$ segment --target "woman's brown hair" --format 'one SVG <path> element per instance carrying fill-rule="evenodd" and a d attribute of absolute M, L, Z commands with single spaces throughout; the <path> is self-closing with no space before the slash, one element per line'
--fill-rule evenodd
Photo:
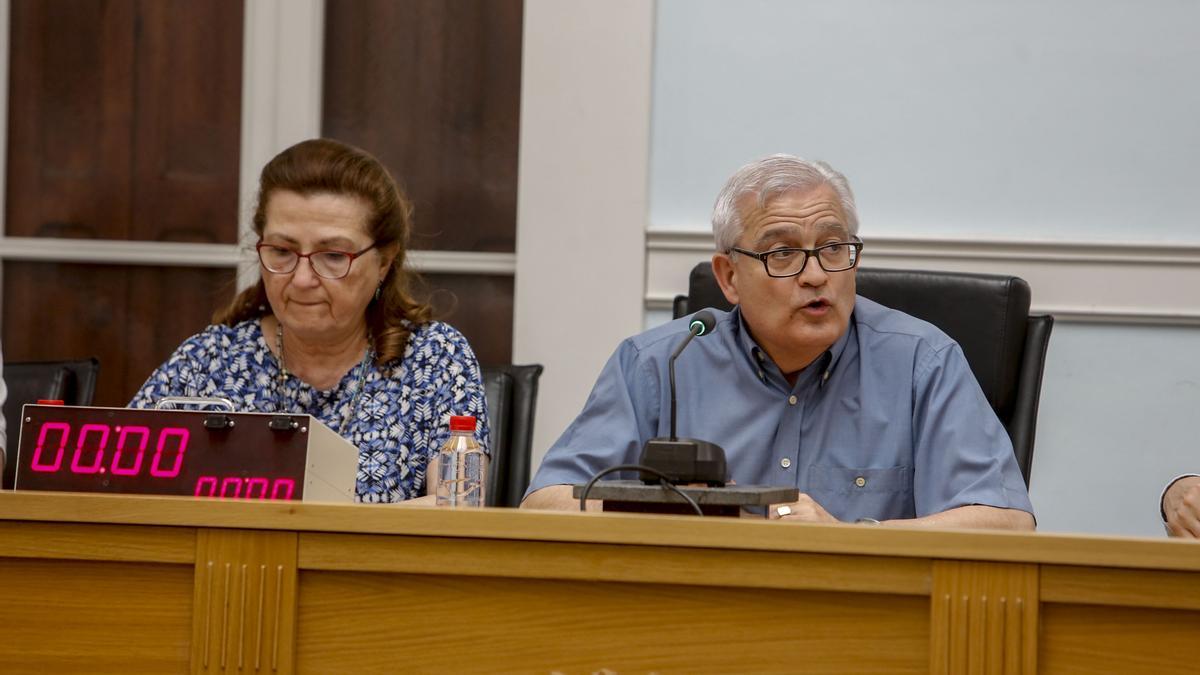
<path fill-rule="evenodd" d="M 412 225 L 412 206 L 384 166 L 370 154 L 358 148 L 329 139 L 312 139 L 294 145 L 279 154 L 266 164 L 261 172 L 253 228 L 261 239 L 266 223 L 266 208 L 272 193 L 283 190 L 305 195 L 325 193 L 360 197 L 371 207 L 366 229 L 381 252 L 396 251 L 394 260 L 381 284 L 379 296 L 367 306 L 366 321 L 378 366 L 402 356 L 412 327 L 431 321 L 432 310 L 429 305 L 415 300 L 410 290 L 416 276 L 405 265 L 408 241 Z M 261 277 L 256 285 L 240 293 L 231 303 L 214 314 L 213 322 L 230 325 L 272 313 Z"/>

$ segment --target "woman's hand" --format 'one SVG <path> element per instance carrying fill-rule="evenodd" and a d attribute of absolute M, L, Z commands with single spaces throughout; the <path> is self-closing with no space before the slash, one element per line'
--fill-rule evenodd
<path fill-rule="evenodd" d="M 393 506 L 403 507 L 416 506 L 436 506 L 436 495 L 426 495 L 419 497 L 411 498 L 405 501 L 393 503 Z"/>

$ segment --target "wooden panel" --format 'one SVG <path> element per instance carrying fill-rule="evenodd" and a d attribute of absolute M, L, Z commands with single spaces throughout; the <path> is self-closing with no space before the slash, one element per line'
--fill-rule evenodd
<path fill-rule="evenodd" d="M 6 230 L 8 235 L 187 241 L 236 241 L 241 85 L 242 0 L 224 0 L 196 3 L 131 0 L 17 0 L 12 3 Z"/>
<path fill-rule="evenodd" d="M 642 546 L 590 545 L 420 537 L 381 537 L 313 533 L 301 535 L 299 563 L 302 569 L 341 570 L 619 581 L 632 581 L 674 584 L 736 586 L 928 595 L 931 584 L 930 561 L 879 557 L 806 554 L 763 553 Z"/>
<path fill-rule="evenodd" d="M 0 522 L 0 556 L 12 558 L 43 558 L 118 561 L 136 561 L 193 564 L 195 557 L 195 530 L 190 528 L 146 527 L 133 528 L 113 525 L 85 525 L 19 522 Z"/>
<path fill-rule="evenodd" d="M 169 565 L 0 559 L 0 579 L 4 580 L 4 601 L 0 603 L 0 625 L 4 625 L 4 639 L 0 641 L 0 662 L 5 673 L 85 672 L 89 673 L 184 672 L 188 669 L 193 571 L 190 565 Z"/>
<path fill-rule="evenodd" d="M 133 219 L 129 235 L 132 239 L 232 243 L 237 241 L 243 31 L 242 24 L 244 0 L 208 0 L 204 2 L 167 2 L 143 0 L 139 4 L 139 36 L 137 57 L 135 146 L 138 156 L 134 166 Z"/>
<path fill-rule="evenodd" d="M 6 361 L 47 360 L 98 357 L 101 363 L 95 405 L 124 406 L 152 371 L 170 355 L 182 340 L 207 326 L 213 309 L 227 298 L 235 278 L 233 269 L 132 267 L 24 262 L 4 262 L 3 342 Z"/>
<path fill-rule="evenodd" d="M 516 0 L 329 0 L 326 5 L 323 134 L 364 148 L 379 157 L 408 192 L 416 206 L 416 234 L 411 242 L 414 248 L 514 252 L 523 2 Z"/>
<path fill-rule="evenodd" d="M 103 237 L 124 238 L 130 219 L 133 110 L 134 8 L 133 1 L 77 0 L 14 0 L 11 5 L 11 30 L 6 218 L 5 231 L 10 236 Z"/>
<path fill-rule="evenodd" d="M 194 599 L 195 607 L 191 649 L 193 673 L 259 673 L 292 672 L 294 659 L 296 584 L 296 534 L 288 532 L 258 532 L 235 530 L 200 530 L 197 539 Z"/>
<path fill-rule="evenodd" d="M 469 577 L 302 572 L 299 613 L 298 668 L 301 672 L 391 672 L 419 667 L 422 672 L 475 672 L 485 663 L 490 672 L 704 672 L 925 673 L 928 666 L 928 602 L 923 598 L 857 594 L 852 601 L 832 593 L 641 584 L 570 582 Z M 397 623 L 394 617 L 405 608 L 418 612 L 421 620 Z M 454 642 L 446 642 L 447 630 L 453 630 Z"/>
<path fill-rule="evenodd" d="M 1042 675 L 1074 674 L 1085 675 L 1152 673 L 1156 675 L 1197 673 L 1196 648 L 1200 630 L 1200 612 L 1151 609 L 1086 606 L 1047 603 L 1042 606 L 1040 653 L 1038 661 Z"/>
<path fill-rule="evenodd" d="M 948 675 L 968 674 L 977 675 L 1036 674 L 1037 670 L 1038 569 L 1035 565 L 964 562 L 938 560 L 933 562 L 934 583 L 930 603 L 932 621 L 930 662 L 931 672 Z"/>
<path fill-rule="evenodd" d="M 234 296 L 236 280 L 234 269 L 212 268 L 183 268 L 133 267 L 122 272 L 128 284 L 126 293 L 129 321 L 125 327 L 124 347 L 127 351 L 127 359 L 120 384 L 114 393 L 114 405 L 125 405 L 150 374 L 170 356 L 184 339 L 201 331 L 210 324 L 214 310 L 226 304 Z M 121 268 L 110 268 L 114 274 L 122 274 Z"/>
<path fill-rule="evenodd" d="M 502 276 L 442 274 L 423 275 L 423 282 L 419 294 L 430 299 L 435 309 L 436 317 L 452 325 L 466 337 L 482 365 L 504 365 L 512 362 L 513 308 L 513 278 Z"/>
<path fill-rule="evenodd" d="M 1126 606 L 1200 610 L 1200 582 L 1194 573 L 1090 568 L 1079 566 L 1042 566 L 1040 599 L 1044 602 Z"/>

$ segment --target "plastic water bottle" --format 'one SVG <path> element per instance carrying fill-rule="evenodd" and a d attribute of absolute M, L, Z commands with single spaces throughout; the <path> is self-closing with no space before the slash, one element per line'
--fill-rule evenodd
<path fill-rule="evenodd" d="M 471 416 L 450 416 L 450 436 L 440 449 L 437 460 L 436 504 L 440 506 L 461 507 L 480 507 L 485 505 L 488 457 L 474 435 L 476 428 L 476 418 Z"/>

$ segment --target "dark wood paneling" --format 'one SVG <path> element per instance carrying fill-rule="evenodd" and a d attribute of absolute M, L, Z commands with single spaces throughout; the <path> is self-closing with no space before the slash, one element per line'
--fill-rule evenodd
<path fill-rule="evenodd" d="M 7 235 L 126 238 L 130 219 L 133 107 L 134 3 L 97 0 L 14 0 L 11 5 L 9 107 L 6 220 Z"/>
<path fill-rule="evenodd" d="M 50 360 L 97 357 L 102 365 L 94 404 L 105 406 L 124 406 L 149 375 L 186 338 L 207 326 L 213 309 L 232 295 L 234 270 L 203 268 L 136 267 L 18 262 L 4 262 L 3 348 L 5 361 Z"/>
<path fill-rule="evenodd" d="M 435 317 L 455 327 L 466 337 L 481 364 L 490 365 L 504 365 L 512 362 L 513 309 L 513 278 L 504 276 L 449 274 L 424 275 L 418 295 L 431 299 L 435 309 Z"/>
<path fill-rule="evenodd" d="M 183 340 L 208 326 L 213 310 L 228 301 L 233 292 L 234 270 L 203 268 L 136 267 L 18 262 L 5 262 L 3 280 L 6 297 L 3 310 L 4 358 L 8 361 L 49 360 L 98 357 L 102 363 L 95 405 L 124 406 L 152 371 L 172 353 Z M 513 279 L 505 276 L 436 274 L 424 276 L 417 295 L 433 300 L 438 317 L 463 332 L 482 364 L 511 363 Z"/>
<path fill-rule="evenodd" d="M 516 206 L 522 23 L 523 3 L 519 0 L 327 0 L 326 19 L 323 119 L 323 134 L 357 145 L 377 155 L 408 190 L 416 208 L 416 232 L 410 245 L 414 248 L 508 252 L 514 251 Z"/>
<path fill-rule="evenodd" d="M 133 139 L 137 154 L 134 168 L 133 219 L 131 239 L 233 243 L 237 241 L 237 220 L 242 76 L 243 0 L 215 0 L 175 2 L 141 0 L 136 82 L 137 120 Z"/>
<path fill-rule="evenodd" d="M 11 14 L 7 211 L 6 231 L 8 235 L 185 241 L 236 242 L 241 90 L 242 0 L 211 0 L 204 2 L 160 2 L 156 0 L 13 0 Z"/>

